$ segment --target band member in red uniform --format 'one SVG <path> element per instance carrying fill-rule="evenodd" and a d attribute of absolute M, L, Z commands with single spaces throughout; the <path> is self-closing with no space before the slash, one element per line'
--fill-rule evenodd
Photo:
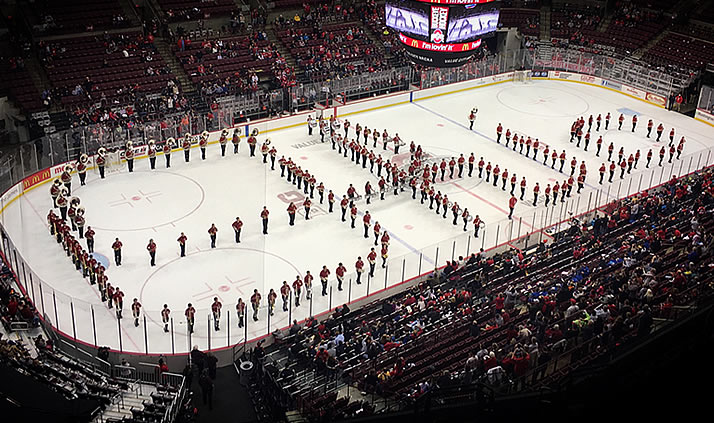
<path fill-rule="evenodd" d="M 263 234 L 266 235 L 268 234 L 268 220 L 269 212 L 266 206 L 264 206 L 262 212 L 261 210 L 260 216 L 262 220 L 263 230 Z"/>
<path fill-rule="evenodd" d="M 537 181 L 533 189 L 534 198 L 533 202 L 533 206 L 535 207 L 537 202 L 538 196 L 540 189 L 539 183 Z"/>
<path fill-rule="evenodd" d="M 500 122 L 499 123 L 496 129 L 497 141 L 497 143 L 501 144 L 500 143 L 501 135 L 502 137 L 503 128 Z"/>
<path fill-rule="evenodd" d="M 218 229 L 213 223 L 207 231 L 210 237 L 211 243 L 211 248 L 216 248 L 216 241 Z"/>
<path fill-rule="evenodd" d="M 370 227 L 371 221 L 371 216 L 369 213 L 369 211 L 365 211 L 365 215 L 363 216 L 364 232 L 364 238 L 369 238 L 368 232 Z"/>
<path fill-rule="evenodd" d="M 295 217 L 297 208 L 295 204 L 291 202 L 288 207 L 287 210 L 289 217 L 289 224 L 290 226 L 294 226 Z"/>
<path fill-rule="evenodd" d="M 126 143 L 125 154 L 125 158 L 127 162 L 129 173 L 133 172 L 134 152 L 133 148 L 133 144 L 130 140 Z"/>
<path fill-rule="evenodd" d="M 239 217 L 236 217 L 236 219 L 232 224 L 233 230 L 234 228 L 235 237 L 235 241 L 236 243 L 240 243 L 240 236 L 243 224 Z"/>
<path fill-rule="evenodd" d="M 208 142 L 208 139 L 209 135 L 208 131 L 204 131 L 199 138 L 199 145 L 201 152 L 201 156 L 202 160 L 205 160 L 205 155 Z"/>
<path fill-rule="evenodd" d="M 309 220 L 309 216 L 311 205 L 311 201 L 309 198 L 305 198 L 303 205 L 305 212 L 305 220 Z"/>
<path fill-rule="evenodd" d="M 170 168 L 171 152 L 175 144 L 174 143 L 174 138 L 169 138 L 164 144 L 162 148 L 163 153 L 165 157 L 166 168 Z"/>
<path fill-rule="evenodd" d="M 239 298 L 236 304 L 236 311 L 238 319 L 238 327 L 241 328 L 244 326 L 245 320 L 245 313 L 246 305 L 242 298 Z"/>
<path fill-rule="evenodd" d="M 357 256 L 359 257 L 355 263 L 355 268 L 357 276 L 356 278 L 356 282 L 357 284 L 361 284 L 361 274 L 363 273 L 364 269 L 364 263 L 361 258 L 361 256 Z"/>
<path fill-rule="evenodd" d="M 344 265 L 340 262 L 337 267 L 335 271 L 338 282 L 338 290 L 341 291 L 343 290 L 342 286 L 346 269 Z"/>
<path fill-rule="evenodd" d="M 185 257 L 185 249 L 186 245 L 187 237 L 183 232 L 181 232 L 179 238 L 178 236 L 177 242 L 179 243 L 180 249 L 180 257 Z"/>
<path fill-rule="evenodd" d="M 170 309 L 169 309 L 167 304 L 164 304 L 161 313 L 161 318 L 162 322 L 164 325 L 164 332 L 167 333 L 169 332 L 170 312 L 171 313 Z"/>
<path fill-rule="evenodd" d="M 257 289 L 254 289 L 254 293 L 251 295 L 250 299 L 251 305 L 253 309 L 253 319 L 254 321 L 258 321 L 258 313 L 260 305 L 260 302 L 262 298 L 261 294 L 259 293 Z"/>
<path fill-rule="evenodd" d="M 221 156 L 224 157 L 228 140 L 228 130 L 224 129 L 221 133 L 219 140 L 219 144 L 221 149 Z"/>
<path fill-rule="evenodd" d="M 323 266 L 323 267 L 319 274 L 322 286 L 322 291 L 321 295 L 326 297 L 327 293 L 327 289 L 328 279 L 330 272 L 328 268 L 327 270 L 327 266 Z"/>
<path fill-rule="evenodd" d="M 149 253 L 150 257 L 150 266 L 155 266 L 156 248 L 157 248 L 156 244 L 153 239 L 150 239 L 148 244 L 146 248 Z"/>
<path fill-rule="evenodd" d="M 473 221 L 474 229 L 474 236 L 477 237 L 478 237 L 478 233 L 482 222 L 479 216 L 480 215 L 476 215 Z"/>
<path fill-rule="evenodd" d="M 139 302 L 137 298 L 134 298 L 131 307 L 132 311 L 132 315 L 134 319 L 134 323 L 135 327 L 139 327 L 139 323 L 140 311 L 142 306 Z"/>
<path fill-rule="evenodd" d="M 280 286 L 280 291 L 283 303 L 283 311 L 286 312 L 288 311 L 288 307 L 290 296 L 291 289 L 287 282 L 288 281 L 283 281 L 283 283 L 281 287 Z"/>
<path fill-rule="evenodd" d="M 115 262 L 116 265 L 119 266 L 121 265 L 121 257 L 122 259 L 121 253 L 122 245 L 123 245 L 119 239 L 120 238 L 115 238 L 115 242 L 112 244 L 112 248 L 114 252 Z"/>
<path fill-rule="evenodd" d="M 191 137 L 189 133 L 186 133 L 183 139 L 182 146 L 184 153 L 185 162 L 189 162 L 190 160 Z"/>
<path fill-rule="evenodd" d="M 369 275 L 370 279 L 374 277 L 374 273 L 377 254 L 374 248 L 375 247 L 372 247 L 369 254 L 368 254 L 367 258 L 370 268 Z"/>
<path fill-rule="evenodd" d="M 517 199 L 515 196 L 512 196 L 509 200 L 509 206 L 510 212 L 508 216 L 509 219 L 512 219 L 512 217 L 514 210 L 516 204 L 518 200 Z"/>
<path fill-rule="evenodd" d="M 351 228 L 354 229 L 355 227 L 355 222 L 357 217 L 358 211 L 356 205 L 353 203 L 351 203 L 350 208 Z"/>
<path fill-rule="evenodd" d="M 300 304 L 300 300 L 302 288 L 303 283 L 298 274 L 292 284 L 294 296 L 295 298 L 295 305 L 297 308 Z"/>

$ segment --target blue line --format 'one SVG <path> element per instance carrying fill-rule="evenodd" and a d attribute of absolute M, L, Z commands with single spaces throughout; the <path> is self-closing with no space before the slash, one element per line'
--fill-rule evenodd
<path fill-rule="evenodd" d="M 471 130 L 465 125 L 450 118 L 432 110 L 426 107 L 416 103 L 411 103 L 414 105 L 447 121 L 457 126 L 461 127 L 482 137 L 492 142 L 500 145 L 510 151 L 510 149 L 501 144 L 496 142 L 496 140 L 476 130 Z M 591 188 L 597 190 L 601 190 L 597 187 L 586 183 L 584 185 Z M 616 195 L 607 195 L 612 198 L 616 198 Z M 541 164 L 537 160 L 536 163 Z"/>

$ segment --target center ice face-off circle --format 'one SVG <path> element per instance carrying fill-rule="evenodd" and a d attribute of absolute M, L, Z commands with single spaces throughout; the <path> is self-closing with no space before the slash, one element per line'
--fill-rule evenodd
<path fill-rule="evenodd" d="M 168 172 L 142 172 L 141 179 L 129 173 L 120 173 L 112 177 L 111 190 L 99 184 L 92 184 L 82 187 L 81 195 L 87 210 L 106 211 L 102 213 L 92 213 L 90 217 L 93 229 L 107 231 L 130 231 L 148 229 L 170 224 L 180 220 L 195 212 L 203 203 L 205 196 L 203 188 L 195 180 L 180 174 Z M 137 222 L 141 222 L 142 227 L 137 227 Z M 170 201 L 180 197 L 181 201 Z"/>
<path fill-rule="evenodd" d="M 585 114 L 589 110 L 589 105 L 586 100 L 579 96 L 569 92 L 560 89 L 534 86 L 511 86 L 500 90 L 496 96 L 497 100 L 504 106 L 515 111 L 528 114 L 535 116 L 559 118 L 564 117 L 568 117 Z"/>

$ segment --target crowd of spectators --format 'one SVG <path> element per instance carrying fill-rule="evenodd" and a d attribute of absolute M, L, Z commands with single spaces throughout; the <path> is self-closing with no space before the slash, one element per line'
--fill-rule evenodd
<path fill-rule="evenodd" d="M 0 270 L 0 320 L 5 330 L 10 331 L 12 323 L 19 322 L 24 323 L 30 328 L 39 326 L 39 320 L 37 312 L 31 301 L 21 293 L 12 288 L 12 272 L 3 264 Z"/>
<path fill-rule="evenodd" d="M 310 318 L 303 326 L 295 322 L 279 348 L 287 354 L 281 362 L 274 383 L 288 385 L 296 384 L 296 370 L 304 366 L 329 380 L 339 376 L 366 392 L 396 398 L 416 398 L 436 388 L 482 382 L 496 389 L 508 390 L 557 382 L 571 370 L 614 351 L 631 341 L 644 340 L 655 328 L 654 320 L 671 321 L 678 317 L 676 308 L 689 307 L 713 295 L 710 277 L 714 263 L 711 252 L 714 245 L 714 173 L 709 169 L 691 176 L 673 179 L 659 187 L 607 205 L 587 220 L 572 219 L 553 235 L 525 252 L 515 248 L 493 256 L 482 253 L 452 261 L 425 281 L 400 294 L 353 311 L 341 306 L 322 323 Z M 319 397 L 309 404 L 321 404 Z M 552 371 L 557 361 L 559 372 Z"/>
<path fill-rule="evenodd" d="M 593 43 L 589 35 L 591 32 L 596 30 L 602 19 L 602 12 L 599 6 L 587 7 L 583 8 L 577 7 L 573 8 L 566 4 L 562 9 L 552 11 L 551 16 L 551 38 L 567 38 L 571 43 L 579 45 L 587 45 Z"/>

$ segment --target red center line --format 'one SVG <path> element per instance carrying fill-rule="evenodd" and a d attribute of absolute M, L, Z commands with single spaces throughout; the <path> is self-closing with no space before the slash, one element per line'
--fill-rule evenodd
<path fill-rule="evenodd" d="M 467 189 L 455 182 L 449 182 L 453 185 L 470 195 L 482 201 L 504 214 L 508 216 L 509 212 L 502 208 L 487 200 Z M 523 225 L 527 227 L 533 229 L 532 225 L 531 225 L 526 222 L 522 222 Z"/>

